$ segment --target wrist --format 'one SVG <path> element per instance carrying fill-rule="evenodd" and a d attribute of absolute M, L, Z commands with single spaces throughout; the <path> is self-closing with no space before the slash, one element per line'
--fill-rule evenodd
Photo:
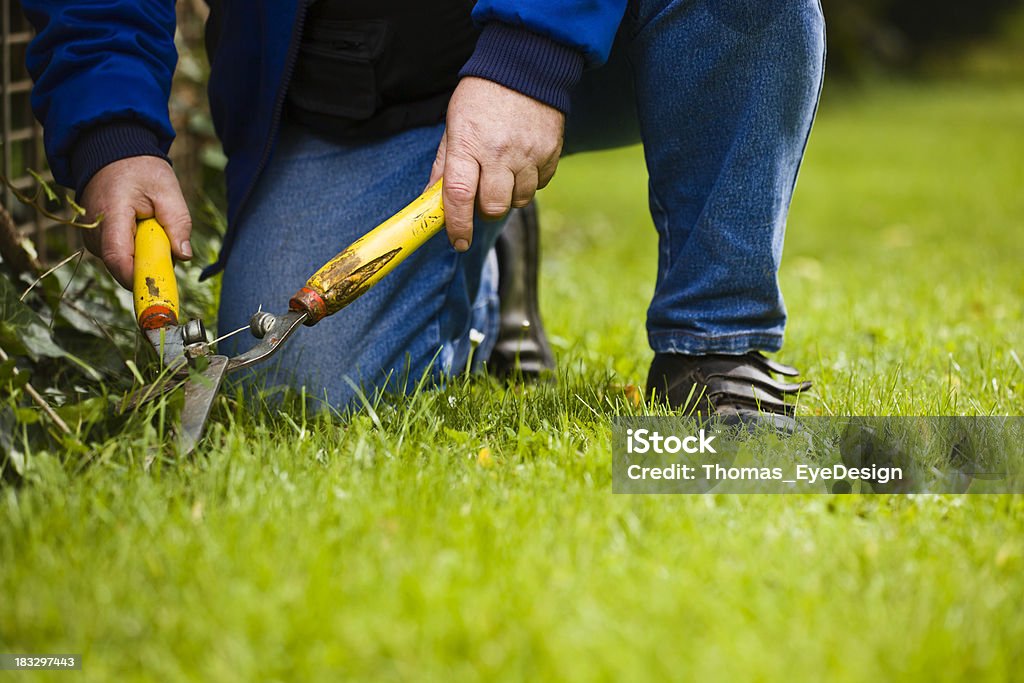
<path fill-rule="evenodd" d="M 523 28 L 497 22 L 485 24 L 472 56 L 460 72 L 460 77 L 472 76 L 491 80 L 546 104 L 564 113 L 569 111 L 571 91 L 582 75 L 584 63 L 584 54 L 561 43 Z"/>
<path fill-rule="evenodd" d="M 86 130 L 78 136 L 71 155 L 71 169 L 76 195 L 81 198 L 83 190 L 95 174 L 106 165 L 122 159 L 141 156 L 152 156 L 160 158 L 170 164 L 170 160 L 161 148 L 156 134 L 147 127 L 136 122 L 124 121 L 97 125 Z"/>

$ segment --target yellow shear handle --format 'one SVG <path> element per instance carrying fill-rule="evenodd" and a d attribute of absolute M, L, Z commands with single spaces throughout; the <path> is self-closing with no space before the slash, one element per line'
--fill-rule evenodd
<path fill-rule="evenodd" d="M 345 307 L 393 270 L 407 257 L 445 226 L 445 217 L 442 202 L 442 181 L 438 181 L 409 205 L 352 244 L 332 259 L 316 272 L 290 301 L 290 310 L 307 312 L 306 324 L 311 325 Z"/>
<path fill-rule="evenodd" d="M 133 292 L 136 317 L 139 325 L 144 330 L 154 330 L 177 324 L 179 308 L 178 290 L 174 274 L 169 241 L 164 229 L 157 220 L 150 218 L 138 222 L 136 231 Z"/>

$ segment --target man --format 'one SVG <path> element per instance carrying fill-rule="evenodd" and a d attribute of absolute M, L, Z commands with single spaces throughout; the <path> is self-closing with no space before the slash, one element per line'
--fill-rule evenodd
<path fill-rule="evenodd" d="M 339 404 L 348 404 L 359 381 L 378 388 L 407 376 L 458 371 L 469 361 L 471 328 L 485 333 L 477 357 L 487 358 L 497 319 L 491 251 L 509 208 L 525 206 L 552 177 L 561 154 L 643 141 L 650 178 L 650 205 L 660 240 L 658 279 L 646 326 L 655 355 L 647 388 L 678 407 L 704 393 L 699 406 L 748 419 L 786 414 L 785 396 L 799 388 L 773 380 L 772 371 L 786 371 L 759 354 L 780 349 L 786 314 L 777 281 L 786 215 L 820 91 L 824 52 L 824 25 L 818 0 L 492 0 L 422 3 L 409 0 L 222 0 L 213 3 L 208 29 L 211 111 L 226 154 L 230 227 L 220 259 L 208 272 L 224 271 L 220 326 L 232 330 L 259 306 L 274 309 L 321 263 L 443 175 L 448 240 L 435 238 L 350 308 L 295 337 L 284 351 L 283 366 L 292 378 Z M 24 9 L 38 31 L 28 56 L 35 112 L 45 127 L 47 151 L 56 179 L 77 189 L 81 205 L 107 217 L 89 246 L 126 287 L 132 273 L 132 233 L 136 217 L 155 215 L 170 237 L 175 258 L 191 258 L 189 214 L 165 155 L 173 137 L 166 108 L 174 62 L 174 4 L 169 0 L 115 0 L 98 6 L 85 0 L 23 0 Z"/>

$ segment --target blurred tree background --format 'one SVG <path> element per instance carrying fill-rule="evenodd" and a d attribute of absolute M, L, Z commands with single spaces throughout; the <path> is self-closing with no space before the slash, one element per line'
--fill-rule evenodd
<path fill-rule="evenodd" d="M 963 2 L 959 0 L 821 0 L 827 21 L 829 58 L 829 77 L 834 78 L 862 77 L 877 70 L 916 71 L 939 62 L 946 64 L 964 51 L 984 41 L 1005 37 L 1021 19 L 1024 0 L 981 0 L 974 2 Z"/>
<path fill-rule="evenodd" d="M 173 125 L 179 136 L 170 153 L 185 193 L 193 201 L 208 198 L 220 206 L 224 200 L 220 176 L 226 163 L 215 135 L 207 104 L 206 85 L 209 74 L 209 64 L 206 56 L 204 41 L 205 22 L 209 12 L 205 0 L 178 0 L 178 27 L 176 42 L 179 53 L 179 64 L 175 76 L 169 108 Z"/>

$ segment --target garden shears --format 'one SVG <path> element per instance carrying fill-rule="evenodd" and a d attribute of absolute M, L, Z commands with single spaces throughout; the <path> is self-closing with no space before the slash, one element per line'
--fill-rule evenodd
<path fill-rule="evenodd" d="M 201 437 L 216 394 L 226 375 L 268 359 L 302 326 L 311 326 L 347 306 L 396 268 L 401 262 L 444 227 L 445 219 L 442 201 L 442 181 L 438 181 L 410 204 L 344 249 L 312 275 L 290 300 L 287 311 L 279 314 L 257 310 L 250 319 L 249 330 L 260 341 L 248 351 L 232 357 L 215 353 L 201 319 L 179 324 L 179 300 L 168 238 L 161 225 L 153 218 L 139 221 L 135 237 L 134 308 L 140 329 L 159 354 L 165 369 L 161 388 L 146 388 L 139 394 L 141 402 L 184 384 L 184 401 L 177 438 L 179 454 L 191 453 Z"/>

